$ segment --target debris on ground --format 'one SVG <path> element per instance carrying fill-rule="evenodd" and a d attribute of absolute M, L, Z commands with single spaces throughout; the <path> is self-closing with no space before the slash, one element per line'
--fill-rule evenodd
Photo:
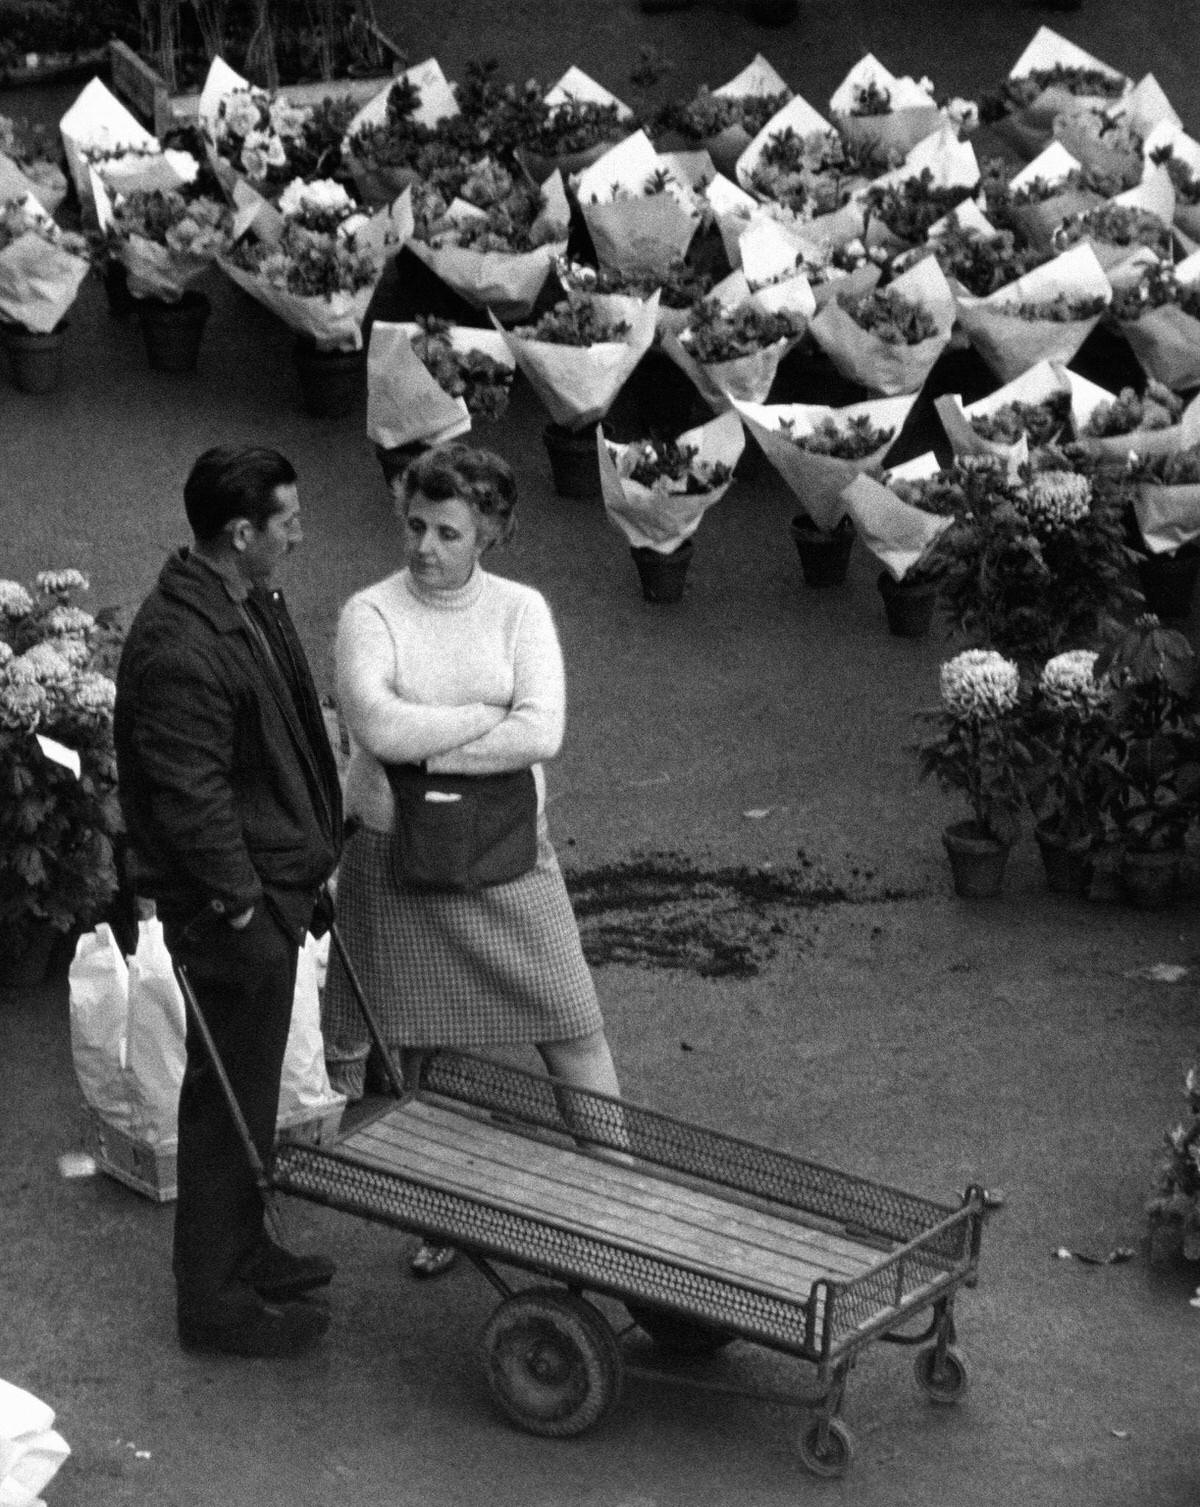
<path fill-rule="evenodd" d="M 1126 978 L 1165 984 L 1181 983 L 1192 971 L 1185 965 L 1167 963 L 1156 963 L 1131 970 L 1125 973 Z"/>
<path fill-rule="evenodd" d="M 1100 1256 L 1059 1246 L 1053 1253 L 1053 1258 L 1061 1260 L 1075 1260 L 1085 1265 L 1096 1266 L 1125 1263 L 1133 1259 L 1136 1253 L 1132 1247 L 1116 1247 L 1106 1255 Z"/>

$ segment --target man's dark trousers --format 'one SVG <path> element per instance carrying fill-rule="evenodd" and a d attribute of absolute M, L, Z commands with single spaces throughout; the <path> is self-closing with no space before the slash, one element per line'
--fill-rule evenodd
<path fill-rule="evenodd" d="M 185 1075 L 180 1095 L 177 1156 L 178 1197 L 174 1236 L 174 1266 L 179 1314 L 208 1322 L 236 1324 L 252 1316 L 255 1294 L 238 1276 L 265 1242 L 263 1205 L 249 1161 L 202 1037 L 189 1019 Z M 269 1166 L 275 1135 L 280 1078 L 294 996 L 298 951 L 298 939 L 287 935 L 264 900 L 244 930 L 235 930 L 221 917 L 211 914 L 189 930 L 164 922 L 167 943 L 177 961 L 184 965 L 261 1161 Z"/>

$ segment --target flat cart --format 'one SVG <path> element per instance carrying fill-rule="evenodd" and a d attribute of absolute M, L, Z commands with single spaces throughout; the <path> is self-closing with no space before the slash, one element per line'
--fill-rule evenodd
<path fill-rule="evenodd" d="M 769 1398 L 805 1408 L 798 1449 L 805 1465 L 819 1476 L 841 1476 L 852 1459 L 853 1437 L 839 1415 L 847 1376 L 859 1353 L 874 1339 L 917 1346 L 916 1381 L 934 1403 L 956 1403 L 967 1388 L 966 1366 L 954 1343 L 954 1297 L 976 1275 L 985 1205 L 981 1187 L 968 1188 L 958 1207 L 950 1207 L 487 1058 L 443 1049 L 426 1059 L 416 1088 L 368 1115 L 327 1146 L 281 1143 L 268 1176 L 268 1188 L 459 1247 L 502 1296 L 482 1331 L 482 1346 L 490 1390 L 510 1420 L 539 1435 L 562 1437 L 580 1433 L 604 1418 L 619 1397 L 626 1360 L 613 1324 L 584 1292 L 618 1300 L 658 1345 L 678 1354 L 703 1355 L 739 1337 L 815 1365 L 813 1390 Z M 497 1265 L 535 1275 L 533 1286 L 513 1286 Z"/>

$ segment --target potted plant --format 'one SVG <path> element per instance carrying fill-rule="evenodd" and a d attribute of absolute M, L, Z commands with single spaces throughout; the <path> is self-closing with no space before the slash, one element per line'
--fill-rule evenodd
<path fill-rule="evenodd" d="M 989 643 L 1024 666 L 1039 665 L 1070 646 L 1098 646 L 1138 602 L 1133 572 L 1134 554 L 1127 542 L 1128 484 L 1124 477 L 1051 448 L 1038 452 L 1036 462 L 1014 469 L 994 457 L 960 457 L 938 482 L 940 512 L 947 504 L 954 517 L 933 548 L 941 572 L 940 591 L 950 629 L 967 643 Z"/>
<path fill-rule="evenodd" d="M 1149 1256 L 1152 1264 L 1164 1264 L 1178 1256 L 1189 1261 L 1200 1260 L 1200 1073 L 1194 1065 L 1186 1072 L 1185 1084 L 1191 1123 L 1181 1123 L 1164 1136 L 1166 1150 L 1158 1165 L 1154 1190 L 1146 1205 L 1149 1227 Z"/>
<path fill-rule="evenodd" d="M 920 778 L 934 777 L 942 788 L 966 797 L 970 819 L 948 825 L 943 834 L 957 895 L 981 899 L 999 893 L 1008 856 L 1026 799 L 1026 779 L 1033 760 L 1026 742 L 1020 704 L 1020 678 L 1017 665 L 992 649 L 967 649 L 943 664 L 940 673 L 941 705 L 918 715 L 929 731 L 917 745 Z"/>
<path fill-rule="evenodd" d="M 121 829 L 112 734 L 115 686 L 111 677 L 119 647 L 119 635 L 73 603 L 88 582 L 76 569 L 40 572 L 31 590 L 16 581 L 0 581 L 0 965 L 10 982 L 34 982 L 45 970 L 56 937 L 95 924 L 118 890 L 114 847 Z"/>
<path fill-rule="evenodd" d="M 1123 387 L 1112 399 L 1101 399 L 1078 421 L 1075 443 L 1088 453 L 1124 462 L 1131 451 L 1141 455 L 1168 453 L 1181 448 L 1183 401 L 1155 378 L 1148 378 L 1143 393 L 1138 393 L 1133 387 Z"/>
<path fill-rule="evenodd" d="M 14 385 L 24 392 L 39 394 L 55 390 L 61 376 L 61 355 L 68 313 L 91 266 L 85 239 L 79 235 L 61 230 L 31 194 L 24 199 L 0 204 L 0 341 L 5 349 Z"/>
<path fill-rule="evenodd" d="M 1041 670 L 1028 702 L 1028 737 L 1034 760 L 1029 779 L 1029 800 L 1035 819 L 1034 833 L 1051 890 L 1079 894 L 1087 891 L 1091 876 L 1090 851 L 1100 837 L 1099 771 L 1096 760 L 1109 715 L 1111 687 L 1105 677 L 1095 677 L 1096 650 L 1068 650 L 1049 659 Z"/>
<path fill-rule="evenodd" d="M 1107 676 L 1112 688 L 1110 712 L 1097 754 L 1098 808 L 1105 832 L 1120 854 L 1120 879 L 1127 898 L 1138 908 L 1153 909 L 1166 905 L 1175 894 L 1187 835 L 1200 809 L 1200 721 L 1192 703 L 1197 674 L 1196 653 L 1183 633 L 1164 627 L 1153 614 L 1143 614 L 1102 653 L 1095 666 L 1097 676 Z"/>
<path fill-rule="evenodd" d="M 1110 314 L 1145 372 L 1174 392 L 1200 385 L 1200 254 L 1195 253 L 1173 266 L 1167 262 L 1152 262 L 1137 281 L 1120 287 L 1114 293 Z"/>

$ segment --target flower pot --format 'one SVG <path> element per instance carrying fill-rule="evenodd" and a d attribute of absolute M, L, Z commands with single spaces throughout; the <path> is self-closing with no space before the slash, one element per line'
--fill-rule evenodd
<path fill-rule="evenodd" d="M 1138 575 L 1147 610 L 1162 619 L 1182 619 L 1188 616 L 1200 567 L 1200 549 L 1186 545 L 1174 552 L 1142 556 L 1138 562 Z"/>
<path fill-rule="evenodd" d="M 1070 841 L 1044 826 L 1035 826 L 1034 834 L 1042 860 L 1048 887 L 1052 892 L 1082 896 L 1087 895 L 1091 886 L 1093 871 L 1090 842 L 1086 839 Z"/>
<path fill-rule="evenodd" d="M 999 894 L 1011 845 L 981 834 L 974 821 L 966 821 L 949 825 L 943 832 L 943 842 L 950 861 L 955 893 L 963 898 L 990 898 Z"/>
<path fill-rule="evenodd" d="M 1170 849 L 1157 851 L 1127 850 L 1122 857 L 1120 867 L 1120 882 L 1124 898 L 1137 909 L 1150 910 L 1164 908 L 1172 902 L 1178 888 L 1182 858 L 1182 850 Z"/>
<path fill-rule="evenodd" d="M 134 315 L 137 302 L 129 291 L 127 270 L 124 264 L 118 261 L 112 261 L 105 267 L 102 280 L 110 316 L 124 320 Z"/>
<path fill-rule="evenodd" d="M 790 529 L 800 558 L 801 568 L 806 585 L 819 588 L 840 585 L 846 581 L 850 557 L 856 536 L 852 527 L 839 527 L 833 530 L 818 529 L 804 514 L 797 514 L 791 522 Z"/>
<path fill-rule="evenodd" d="M 68 322 L 64 320 L 52 331 L 45 333 L 31 331 L 20 325 L 7 323 L 0 325 L 0 336 L 7 358 L 12 382 L 22 393 L 43 394 L 55 390 L 60 383 L 62 349 Z"/>
<path fill-rule="evenodd" d="M 573 431 L 552 422 L 543 427 L 543 438 L 549 456 L 556 494 L 560 496 L 587 500 L 602 501 L 603 496 L 594 428 L 589 426 L 580 431 Z"/>
<path fill-rule="evenodd" d="M 189 373 L 195 370 L 204 329 L 211 311 L 211 305 L 207 296 L 195 290 L 187 290 L 176 303 L 150 298 L 134 300 L 150 368 L 157 371 L 175 373 Z"/>
<path fill-rule="evenodd" d="M 0 988 L 16 989 L 37 987 L 47 979 L 55 957 L 56 945 L 61 936 L 48 921 L 32 922 L 18 933 L 0 934 Z"/>
<path fill-rule="evenodd" d="M 311 341 L 299 336 L 292 351 L 300 382 L 303 407 L 313 416 L 325 418 L 340 418 L 353 411 L 364 393 L 366 385 L 366 349 L 350 350 L 340 349 L 328 351 L 318 349 Z"/>
<path fill-rule="evenodd" d="M 648 602 L 659 604 L 675 603 L 681 600 L 686 576 L 694 551 L 693 543 L 689 538 L 669 554 L 646 547 L 631 547 L 630 551 L 640 579 L 644 599 Z"/>
<path fill-rule="evenodd" d="M 882 571 L 876 584 L 882 597 L 889 630 L 893 635 L 916 639 L 926 635 L 931 626 L 936 605 L 937 591 L 936 584 L 927 580 L 911 582 L 904 580 L 896 581 L 888 571 Z"/>

